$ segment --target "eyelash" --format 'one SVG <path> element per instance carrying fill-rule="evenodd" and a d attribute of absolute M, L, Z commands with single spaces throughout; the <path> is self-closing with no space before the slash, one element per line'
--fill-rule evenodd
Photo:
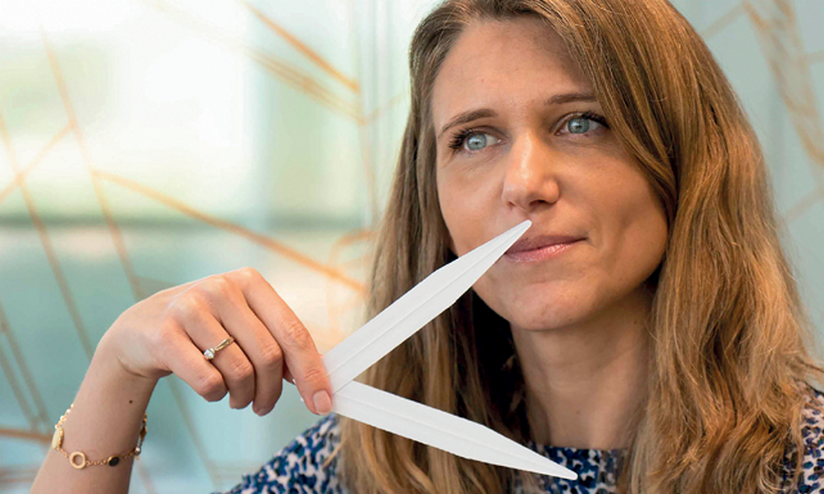
<path fill-rule="evenodd" d="M 480 131 L 476 129 L 463 129 L 458 132 L 451 140 L 449 144 L 450 148 L 456 151 L 461 151 L 463 147 L 465 140 L 472 135 Z M 577 118 L 582 118 L 595 121 L 607 128 L 609 128 L 606 118 L 594 112 L 590 111 L 573 115 L 563 124 L 566 125 L 571 120 Z"/>

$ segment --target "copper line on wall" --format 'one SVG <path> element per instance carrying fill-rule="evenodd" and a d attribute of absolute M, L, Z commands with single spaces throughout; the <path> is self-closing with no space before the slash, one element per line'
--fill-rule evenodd
<path fill-rule="evenodd" d="M 795 17 L 790 4 L 779 0 L 770 2 L 786 17 L 767 21 L 749 4 L 745 4 L 745 9 L 758 32 L 764 54 L 768 61 L 778 84 L 778 88 L 786 107 L 794 114 L 812 118 L 816 121 L 812 123 L 816 131 L 821 134 L 821 124 L 813 90 L 812 77 L 804 56 L 804 51 L 799 34 Z M 812 139 L 808 134 L 799 131 L 799 137 L 813 147 L 807 151 L 817 160 L 824 158 L 824 153 L 818 144 L 822 139 Z M 789 90 L 788 86 L 801 87 L 794 91 Z M 772 44 L 765 46 L 768 40 Z"/>
<path fill-rule="evenodd" d="M 47 435 L 40 432 L 8 428 L 0 428 L 0 437 L 17 438 L 28 440 L 32 440 L 41 443 L 48 444 L 51 440 L 52 436 L 51 434 Z"/>
<path fill-rule="evenodd" d="M 39 428 L 39 423 L 38 419 L 32 411 L 19 385 L 13 370 L 1 346 L 0 347 L 0 365 L 9 384 L 20 408 L 29 423 L 30 428 L 34 431 Z M 0 327 L 0 330 L 4 331 L 4 327 Z"/>
<path fill-rule="evenodd" d="M 216 490 L 219 488 L 219 479 L 216 473 L 216 465 L 211 459 L 207 453 L 200 434 L 194 426 L 194 421 L 190 410 L 186 402 L 178 382 L 179 378 L 175 375 L 168 377 L 166 381 L 168 384 L 187 430 L 193 442 L 196 451 L 202 462 L 210 478 L 210 481 Z"/>
<path fill-rule="evenodd" d="M 364 118 L 364 124 L 367 124 L 374 120 L 381 118 L 382 114 L 398 103 L 404 100 L 407 95 L 408 97 L 406 90 L 394 96 L 389 100 L 379 107 L 369 112 Z"/>
<path fill-rule="evenodd" d="M 56 135 L 52 139 L 35 157 L 33 160 L 20 171 L 20 176 L 22 180 L 25 180 L 29 173 L 31 173 L 34 169 L 51 149 L 55 145 L 70 131 L 70 126 L 67 125 Z M 0 203 L 2 203 L 11 193 L 17 186 L 18 182 L 15 177 L 0 191 Z"/>
<path fill-rule="evenodd" d="M 342 236 L 334 243 L 334 247 L 341 248 L 352 244 L 356 242 L 369 239 L 373 237 L 374 233 L 372 230 L 368 230 L 360 229 L 362 230 L 357 230 L 351 233 L 346 234 Z"/>
<path fill-rule="evenodd" d="M 281 26 L 246 0 L 235 0 L 247 8 L 251 12 L 265 25 L 281 37 L 309 59 L 315 63 L 332 77 L 339 81 L 354 92 L 359 92 L 360 88 L 357 81 L 350 79 L 338 70 L 329 62 Z"/>
<path fill-rule="evenodd" d="M 358 134 L 362 163 L 364 172 L 365 186 L 367 193 L 368 202 L 367 206 L 372 224 L 376 224 L 379 212 L 377 196 L 376 171 L 376 167 L 372 158 L 373 149 L 370 145 L 368 138 L 367 119 L 361 116 L 358 125 Z M 357 94 L 358 107 L 362 109 L 363 101 L 363 93 Z"/>
<path fill-rule="evenodd" d="M 292 87 L 322 103 L 330 109 L 359 122 L 360 114 L 356 106 L 336 94 L 316 81 L 308 74 L 293 66 L 244 43 L 229 37 L 193 18 L 186 13 L 172 7 L 161 0 L 140 0 L 145 3 L 149 3 L 160 11 L 193 29 L 208 39 L 216 41 L 233 50 L 244 54 L 286 82 Z"/>
<path fill-rule="evenodd" d="M 31 219 L 37 230 L 51 267 L 72 320 L 80 339 L 88 360 L 90 361 L 94 351 L 77 307 L 60 264 L 55 253 L 45 226 L 36 209 L 35 204 L 21 175 L 12 144 L 3 119 L 0 112 L 0 132 L 14 172 L 17 183 L 29 211 Z M 24 376 L 27 380 L 40 413 L 39 417 L 44 424 L 48 424 L 45 406 L 30 376 L 21 359 L 22 355 L 18 351 L 15 356 L 22 370 L 26 370 Z M 138 469 L 147 491 L 155 492 L 149 489 L 152 485 L 148 472 L 139 464 Z M 39 154 L 34 163 L 45 154 L 45 150 Z M 3 314 L 3 320 L 6 326 L 6 330 L 10 329 Z M 58 140 L 54 138 L 47 148 Z M 13 335 L 9 330 L 7 336 Z M 57 136 L 62 137 L 62 132 Z"/>
<path fill-rule="evenodd" d="M 359 267 L 364 265 L 367 261 L 367 258 L 364 254 L 364 256 L 359 257 L 348 261 L 341 264 L 343 266 L 354 266 Z"/>
<path fill-rule="evenodd" d="M 311 76 L 299 73 L 293 74 L 298 69 L 290 69 L 282 62 L 277 61 L 273 57 L 253 48 L 246 46 L 241 46 L 242 51 L 254 61 L 282 79 L 291 83 L 292 87 L 322 103 L 330 109 L 358 122 L 360 121 L 360 114 L 355 105 L 339 97 L 316 82 Z"/>
<path fill-rule="evenodd" d="M 377 222 L 380 211 L 378 202 L 376 168 L 372 154 L 374 150 L 368 141 L 368 126 L 372 125 L 389 109 L 401 101 L 407 92 L 401 92 L 379 107 L 374 109 L 362 119 L 359 128 L 360 147 L 363 161 L 367 193 L 368 192 L 370 217 L 373 225 Z"/>
<path fill-rule="evenodd" d="M 16 337 L 1 305 L 0 306 L 0 327 L 6 336 L 8 342 L 8 346 L 13 356 L 31 397 L 34 403 L 38 413 L 37 417 L 41 425 L 48 429 L 50 421 L 45 404 L 25 359 L 18 344 Z"/>
<path fill-rule="evenodd" d="M 335 266 L 344 267 L 361 267 L 366 263 L 367 259 L 367 255 L 362 255 L 339 263 Z"/>
<path fill-rule="evenodd" d="M 39 425 L 39 421 L 33 413 L 24 396 L 15 376 L 12 368 L 5 355 L 5 353 L 0 347 L 0 367 L 3 371 L 8 383 L 12 389 L 15 398 L 21 410 L 29 423 L 30 428 L 34 431 L 38 429 Z"/>
<path fill-rule="evenodd" d="M 146 467 L 141 463 L 133 463 L 136 464 L 136 468 L 145 489 L 147 493 L 153 494 L 158 493 L 153 481 L 150 473 Z"/>
<path fill-rule="evenodd" d="M 359 256 L 351 260 L 342 262 L 338 262 L 338 253 L 346 247 L 355 243 L 363 241 L 368 241 L 372 239 L 374 235 L 373 230 L 358 230 L 351 233 L 343 235 L 333 243 L 330 253 L 329 266 L 349 266 L 353 264 L 361 264 L 366 261 L 366 256 Z"/>
<path fill-rule="evenodd" d="M 796 118 L 791 119 L 797 135 L 810 158 L 817 164 L 824 166 L 824 133 L 820 116 L 817 110 L 816 100 L 808 64 L 804 63 L 805 53 L 798 32 L 794 14 L 789 3 L 773 0 L 772 4 L 784 16 L 770 21 L 763 18 L 750 3 L 745 3 L 744 7 L 751 21 L 756 28 L 763 53 L 774 75 L 781 98 L 791 115 Z M 817 182 L 818 190 L 816 196 L 824 196 L 824 176 L 820 168 L 811 166 L 811 172 Z M 806 210 L 795 206 L 792 210 L 795 218 Z M 804 203 L 807 209 L 816 203 L 807 201 Z"/>
<path fill-rule="evenodd" d="M 47 37 L 45 30 L 41 23 L 40 28 L 41 38 L 47 55 L 52 73 L 72 131 L 79 148 L 83 161 L 86 166 L 103 215 L 108 226 L 116 250 L 131 287 L 135 300 L 144 298 L 132 265 L 121 233 L 112 215 L 107 199 L 100 183 L 92 172 L 94 168 L 89 157 L 84 136 L 77 121 L 73 105 L 69 96 L 64 77 L 55 53 Z M 146 490 L 152 493 L 155 492 L 152 480 L 149 471 L 141 464 L 137 462 L 137 469 Z M 93 352 L 87 350 L 87 356 L 90 362 Z"/>
<path fill-rule="evenodd" d="M 66 306 L 88 359 L 91 360 L 94 348 L 90 340 L 64 273 L 60 264 L 44 222 L 39 214 L 27 185 L 20 176 L 20 170 L 14 149 L 1 112 L 0 113 L 0 136 L 3 142 L 16 179 L 17 185 L 21 192 L 30 217 L 38 233 L 39 237 Z"/>
<path fill-rule="evenodd" d="M 784 217 L 786 223 L 791 223 L 793 222 L 816 204 L 819 200 L 824 199 L 824 195 L 820 190 L 816 190 L 803 198 L 797 203 L 791 207 Z"/>
<path fill-rule="evenodd" d="M 4 193 L 8 194 L 4 188 L 3 192 L 0 192 L 0 202 L 4 198 L 3 193 Z M 6 187 L 8 188 L 6 189 L 11 188 L 16 187 L 17 183 L 16 181 Z M 377 117 L 376 112 L 377 111 L 373 111 L 370 115 L 370 116 Z M 142 282 L 143 278 L 144 277 L 138 277 L 138 283 Z M 65 129 L 64 129 L 63 133 L 67 132 L 70 127 L 73 127 L 71 126 L 70 126 Z M 219 467 L 217 466 L 212 465 L 213 469 L 218 470 Z M 818 196 L 817 192 L 815 195 L 810 195 L 810 197 L 816 197 Z M 28 166 L 27 168 L 23 173 L 28 173 Z M 34 163 L 33 161 L 29 166 L 31 167 L 35 164 Z M 143 289 L 145 286 L 142 284 L 139 286 Z M 146 291 L 141 289 L 141 293 L 146 293 Z M 176 396 L 176 400 L 180 401 L 181 399 Z M 173 393 L 175 393 L 176 388 L 173 388 Z M 187 421 L 187 427 L 191 427 L 190 426 Z M 740 4 L 737 8 L 741 8 Z M 372 173 L 374 177 L 374 169 Z M 265 57 L 265 54 L 263 54 L 262 57 Z M 9 194 L 11 191 L 11 189 L 9 189 Z M 218 476 L 222 476 L 223 475 L 218 474 Z M 809 198 L 805 198 L 806 201 Z M 1 481 L 3 479 L 1 478 L 0 478 Z M 259 63 L 263 63 L 261 62 L 259 61 Z M 367 168 L 368 170 L 368 166 L 367 164 Z M 170 386 L 172 386 L 171 383 Z M 371 188 L 370 191 L 371 193 Z M 125 245 L 124 248 L 125 250 Z M 179 389 L 178 392 L 179 394 Z"/>
<path fill-rule="evenodd" d="M 108 225 L 119 256 L 132 288 L 134 296 L 138 301 L 144 297 L 136 274 L 128 256 L 121 232 L 115 222 L 101 184 L 99 178 L 103 172 L 92 166 L 88 155 L 84 137 L 77 122 L 72 104 L 70 100 L 63 75 L 54 52 L 47 38 L 45 31 L 41 26 L 41 35 L 58 88 L 71 126 L 90 174 L 101 209 Z M 171 381 L 168 382 L 186 427 L 191 436 L 198 454 L 208 471 L 213 484 L 216 482 L 213 471 L 214 464 L 206 453 L 201 439 L 198 432 L 193 426 L 190 414 L 177 385 Z M 151 486 L 148 472 L 138 465 L 142 477 L 147 488 Z M 343 282 L 347 282 L 346 277 L 341 277 Z M 258 235 L 261 239 L 266 240 L 263 236 Z M 273 244 L 268 243 L 271 250 Z M 306 258 L 299 254 L 298 257 Z M 305 258 L 312 263 L 317 263 Z"/>
<path fill-rule="evenodd" d="M 788 17 L 793 15 L 793 10 L 789 0 L 771 0 L 781 12 L 784 16 Z M 747 1 L 753 1 L 749 0 Z"/>
<path fill-rule="evenodd" d="M 320 354 L 324 354 L 328 352 L 342 341 L 347 335 L 340 332 L 336 332 L 330 328 L 320 329 L 316 331 L 309 331 L 312 337 L 317 349 Z"/>
<path fill-rule="evenodd" d="M 368 197 L 368 207 L 370 215 L 370 220 L 373 225 L 377 223 L 379 212 L 377 190 L 376 168 L 372 156 L 373 149 L 370 145 L 366 126 L 362 124 L 358 126 L 358 132 L 364 171 L 365 185 Z"/>
<path fill-rule="evenodd" d="M 70 127 L 73 132 L 83 155 L 84 162 L 92 175 L 96 193 L 101 206 L 102 211 L 111 231 L 119 255 L 132 285 L 133 292 L 136 298 L 141 298 L 142 292 L 140 288 L 135 282 L 134 271 L 131 266 L 119 229 L 114 221 L 106 198 L 99 181 L 94 180 L 96 169 L 91 164 L 83 135 L 77 122 L 73 107 L 67 91 L 64 78 L 54 53 L 46 37 L 45 32 L 41 26 L 41 33 L 55 80 L 70 122 Z M 191 415 L 187 414 L 187 410 L 181 394 L 176 384 L 169 383 L 173 394 L 184 418 L 184 422 L 192 435 L 195 445 L 207 468 L 214 468 L 213 464 L 205 454 L 199 436 L 192 426 Z M 144 480 L 147 489 L 150 489 L 150 480 Z M 141 475 L 148 475 L 142 471 L 142 467 L 138 465 Z"/>
<path fill-rule="evenodd" d="M 95 168 L 91 161 L 86 144 L 85 138 L 77 121 L 75 111 L 67 90 L 65 79 L 54 51 L 48 39 L 42 24 L 40 30 L 41 37 L 50 65 L 69 123 L 78 146 L 84 163 L 90 175 L 93 188 L 103 215 L 113 240 L 114 246 L 129 282 L 136 301 L 144 298 L 119 228 L 113 217 L 107 198 L 100 182 L 93 173 Z"/>
<path fill-rule="evenodd" d="M 138 276 L 139 281 L 141 285 L 143 292 L 148 296 L 157 292 L 173 287 L 175 284 L 165 281 L 149 277 L 142 276 Z M 147 290 L 147 285 L 151 287 Z"/>
<path fill-rule="evenodd" d="M 93 173 L 100 178 L 106 180 L 155 200 L 184 214 L 207 224 L 245 238 L 303 266 L 335 280 L 357 292 L 365 291 L 363 285 L 340 272 L 312 259 L 301 253 L 285 246 L 269 237 L 246 228 L 197 210 L 176 199 L 131 180 L 112 173 L 97 170 Z"/>
<path fill-rule="evenodd" d="M 356 296 L 350 296 L 350 298 L 339 302 L 329 301 L 329 314 L 330 326 L 329 324 L 327 339 L 331 340 L 333 346 L 341 342 L 343 338 L 349 335 L 356 330 L 356 328 L 342 329 L 340 320 L 342 315 L 359 307 L 362 307 L 364 303 L 363 299 Z M 361 325 L 363 322 L 359 322 Z"/>
<path fill-rule="evenodd" d="M 371 123 L 368 117 L 364 117 L 364 95 L 361 90 L 357 95 L 357 107 L 360 115 L 358 119 L 358 136 L 364 173 L 365 187 L 367 195 L 367 204 L 370 225 L 377 224 L 379 212 L 376 169 L 373 157 L 373 149 L 368 141 L 366 126 Z M 352 38 L 358 40 L 354 54 L 356 73 L 363 77 L 362 67 L 359 47 L 360 33 L 356 19 L 354 6 L 351 1 L 347 7 L 349 14 L 349 27 Z"/>
<path fill-rule="evenodd" d="M 365 292 L 353 298 L 355 302 L 350 301 L 342 303 L 335 303 L 333 295 L 334 287 L 332 287 L 327 278 L 327 288 L 326 293 L 329 325 L 330 331 L 334 333 L 334 337 L 337 338 L 341 335 L 340 322 L 340 314 L 362 302 Z M 366 256 L 361 256 L 343 263 L 338 263 L 338 258 L 339 252 L 347 246 L 359 241 L 371 239 L 373 232 L 368 230 L 359 230 L 341 237 L 334 243 L 330 251 L 329 266 L 334 267 L 344 267 L 349 265 L 354 261 L 366 260 Z"/>
<path fill-rule="evenodd" d="M 744 7 L 741 2 L 738 4 L 716 20 L 705 29 L 702 31 L 701 36 L 705 41 L 707 40 L 721 31 L 743 14 L 745 13 Z"/>

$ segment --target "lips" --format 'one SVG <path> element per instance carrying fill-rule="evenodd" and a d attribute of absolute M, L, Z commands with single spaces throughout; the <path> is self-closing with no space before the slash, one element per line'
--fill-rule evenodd
<path fill-rule="evenodd" d="M 537 236 L 531 236 L 522 238 L 515 243 L 505 254 L 515 254 L 539 249 L 558 244 L 568 244 L 585 238 L 583 237 L 564 235 L 541 235 Z"/>

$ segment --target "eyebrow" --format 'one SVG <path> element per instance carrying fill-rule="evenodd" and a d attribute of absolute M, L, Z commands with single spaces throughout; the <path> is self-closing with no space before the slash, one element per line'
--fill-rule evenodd
<path fill-rule="evenodd" d="M 437 139 L 440 140 L 446 131 L 453 127 L 461 125 L 478 119 L 498 116 L 497 112 L 491 109 L 485 108 L 483 109 L 471 110 L 457 115 L 443 127 L 438 135 Z M 565 93 L 552 96 L 544 102 L 544 106 L 559 105 L 579 101 L 596 101 L 594 94 L 588 93 Z"/>

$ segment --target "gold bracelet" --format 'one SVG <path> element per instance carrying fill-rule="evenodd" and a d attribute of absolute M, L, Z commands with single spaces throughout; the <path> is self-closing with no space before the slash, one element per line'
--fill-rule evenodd
<path fill-rule="evenodd" d="M 124 455 L 114 455 L 105 460 L 97 461 L 89 461 L 85 453 L 78 451 L 73 452 L 69 454 L 62 449 L 63 438 L 64 434 L 62 426 L 66 417 L 73 406 L 73 402 L 66 412 L 55 426 L 55 432 L 52 441 L 51 446 L 66 457 L 74 468 L 79 470 L 91 465 L 107 465 L 113 467 L 118 465 L 120 461 L 132 456 L 138 459 L 140 454 L 143 441 L 147 432 L 147 416 L 145 412 L 139 434 L 139 438 L 138 445 L 130 452 Z"/>

